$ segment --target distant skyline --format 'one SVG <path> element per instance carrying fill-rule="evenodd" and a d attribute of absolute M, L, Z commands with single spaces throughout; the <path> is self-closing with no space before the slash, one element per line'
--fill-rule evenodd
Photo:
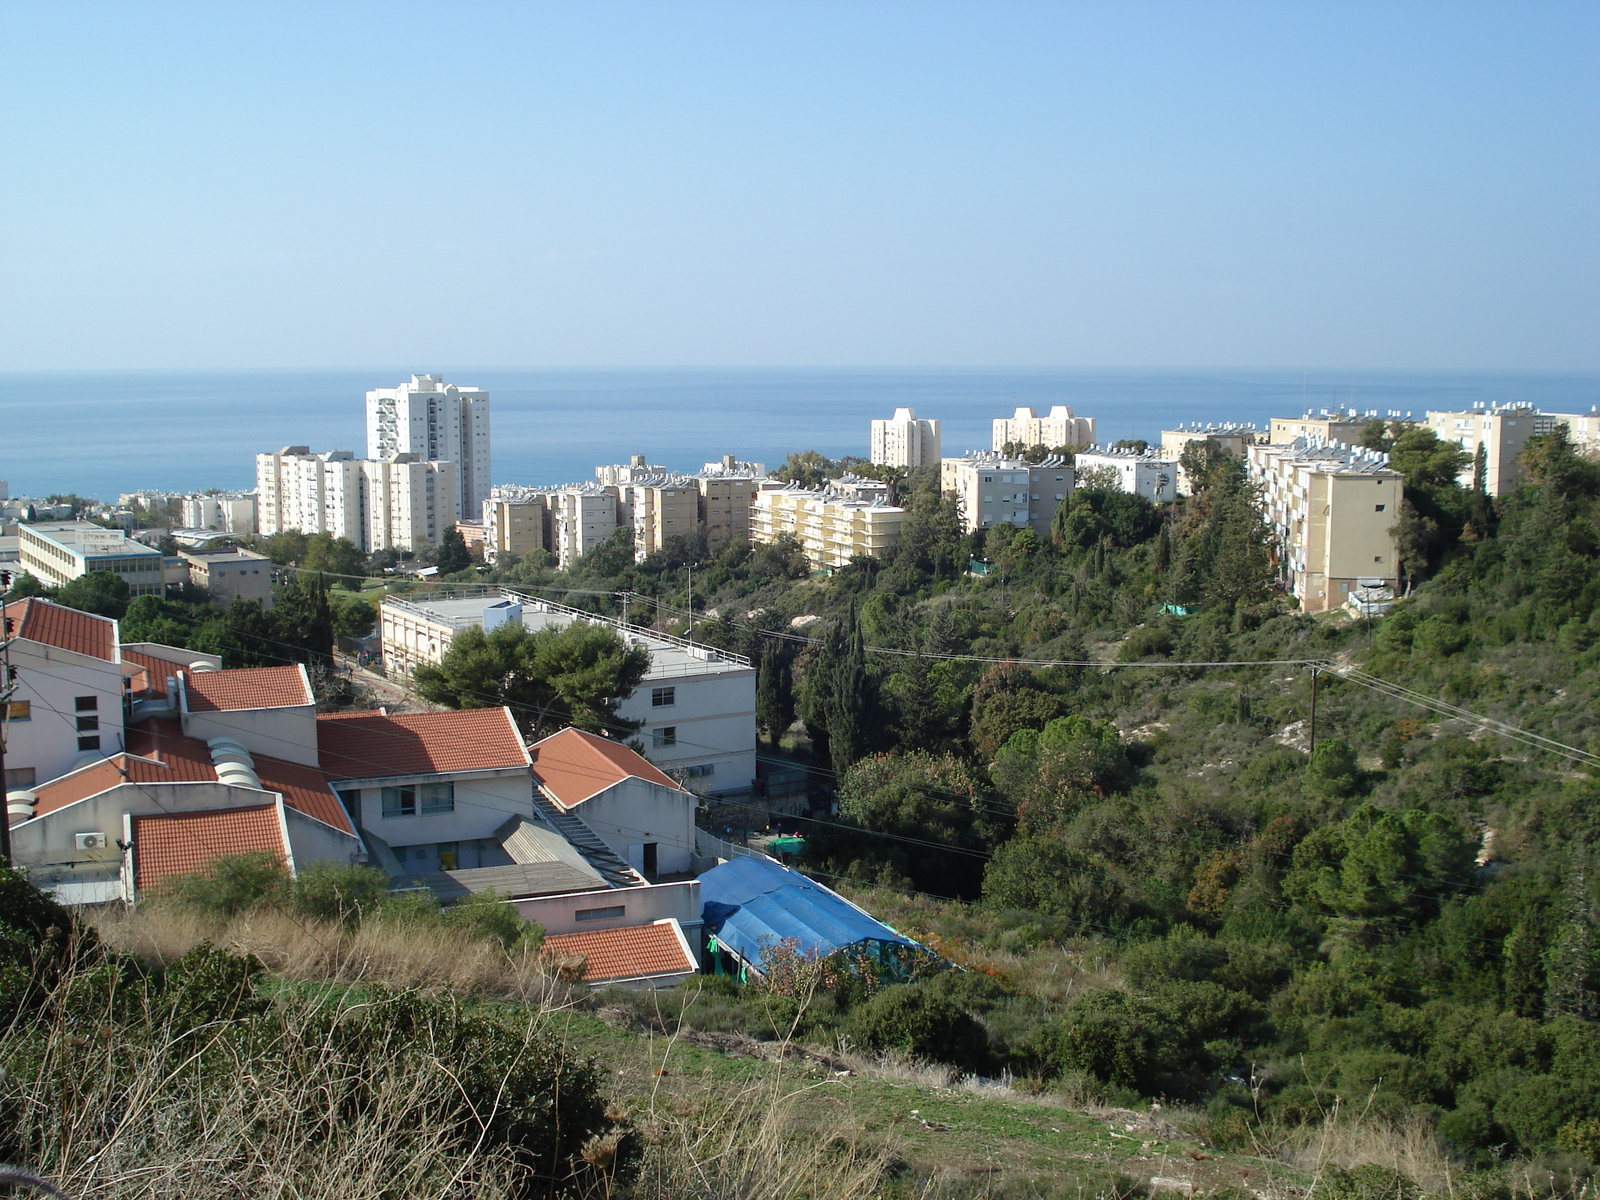
<path fill-rule="evenodd" d="M 834 366 L 1596 371 L 1600 352 L 1600 5 L 1585 3 L 931 3 L 24 4 L 0 2 L 8 69 L 0 79 L 6 187 L 0 191 L 0 370 L 334 369 L 384 362 L 521 367 Z"/>

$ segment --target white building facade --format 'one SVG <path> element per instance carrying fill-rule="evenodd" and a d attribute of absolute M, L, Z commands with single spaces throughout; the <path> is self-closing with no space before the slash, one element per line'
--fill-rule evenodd
<path fill-rule="evenodd" d="M 490 394 L 483 389 L 446 384 L 438 374 L 422 374 L 395 388 L 370 390 L 366 396 L 368 458 L 381 461 L 393 455 L 414 455 L 418 461 L 447 461 L 456 463 L 456 519 L 478 513 L 491 491 Z"/>
<path fill-rule="evenodd" d="M 873 464 L 907 467 L 914 467 L 937 464 L 940 458 L 940 421 L 918 418 L 912 407 L 896 408 L 894 416 L 887 420 L 873 420 L 871 424 L 871 442 L 870 459 Z"/>
<path fill-rule="evenodd" d="M 1170 502 L 1177 497 L 1177 461 L 1131 452 L 1098 450 L 1076 454 L 1075 459 L 1077 478 L 1081 482 L 1089 471 L 1111 471 L 1114 484 L 1119 490 L 1140 495 L 1156 503 Z"/>

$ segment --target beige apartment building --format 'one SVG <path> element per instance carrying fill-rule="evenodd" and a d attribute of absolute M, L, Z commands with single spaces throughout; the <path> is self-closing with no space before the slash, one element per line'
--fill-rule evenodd
<path fill-rule="evenodd" d="M 508 492 L 498 488 L 482 506 L 482 521 L 486 562 L 495 563 L 508 554 L 520 559 L 535 551 L 548 549 L 547 514 L 546 495 L 534 492 Z"/>
<path fill-rule="evenodd" d="M 1247 460 L 1251 478 L 1262 487 L 1266 519 L 1277 538 L 1283 583 L 1309 613 L 1327 611 L 1343 606 L 1353 592 L 1363 587 L 1398 586 L 1398 553 L 1392 530 L 1398 518 L 1402 496 L 1402 477 L 1389 467 L 1387 454 L 1367 449 L 1325 445 L 1307 438 L 1289 444 L 1251 446 Z"/>
<path fill-rule="evenodd" d="M 617 523 L 632 530 L 635 560 L 642 560 L 651 553 L 661 550 L 669 538 L 695 532 L 700 526 L 700 491 L 694 480 L 679 476 L 666 476 L 649 481 L 618 485 L 613 489 L 617 496 Z"/>
<path fill-rule="evenodd" d="M 1075 416 L 1071 407 L 1057 404 L 1051 408 L 1047 416 L 1040 418 L 1032 407 L 1016 407 L 1012 418 L 998 418 L 993 421 L 993 450 L 999 451 L 1012 442 L 1027 447 L 1042 445 L 1048 448 L 1077 445 L 1094 445 L 1096 437 L 1096 422 L 1094 418 Z"/>
<path fill-rule="evenodd" d="M 1319 414 L 1308 413 L 1296 418 L 1272 418 L 1266 443 L 1274 445 L 1288 445 L 1301 438 L 1311 439 L 1326 444 L 1339 443 L 1349 445 L 1357 444 L 1366 425 L 1373 417 L 1369 415 L 1352 412 L 1329 412 L 1324 411 Z"/>
<path fill-rule="evenodd" d="M 1198 441 L 1215 440 L 1226 455 L 1243 458 L 1250 447 L 1260 439 L 1262 433 L 1252 426 L 1220 426 L 1212 425 L 1202 426 L 1197 424 L 1192 427 L 1161 431 L 1160 458 L 1178 462 L 1177 473 L 1178 488 L 1186 493 L 1190 491 L 1189 482 L 1181 463 L 1181 455 L 1190 443 Z"/>
<path fill-rule="evenodd" d="M 1484 446 L 1486 454 L 1486 491 L 1493 496 L 1502 496 L 1516 487 L 1519 471 L 1518 459 L 1529 437 L 1553 432 L 1557 424 L 1570 424 L 1571 418 L 1540 412 L 1532 406 L 1511 405 L 1452 412 L 1427 412 L 1427 424 L 1440 440 L 1456 443 L 1470 456 L 1475 457 L 1479 445 Z M 1472 486 L 1474 467 L 1470 461 L 1458 477 L 1463 486 Z"/>
<path fill-rule="evenodd" d="M 941 491 L 957 498 L 965 531 L 969 533 L 1003 523 L 1032 528 L 1041 538 L 1048 537 L 1053 516 L 1074 487 L 1075 469 L 1060 458 L 1048 458 L 1035 465 L 982 450 L 962 458 L 944 458 L 941 463 Z"/>
<path fill-rule="evenodd" d="M 860 500 L 827 488 L 805 489 L 792 485 L 782 489 L 760 491 L 751 506 L 752 541 L 770 543 L 786 533 L 795 537 L 814 568 L 831 569 L 847 565 L 855 555 L 881 556 L 898 543 L 906 511 L 881 500 Z"/>
<path fill-rule="evenodd" d="M 460 502 L 459 464 L 452 461 L 422 460 L 410 453 L 361 462 L 367 530 L 365 542 L 356 543 L 369 551 L 391 548 L 412 549 L 424 544 L 438 544 L 461 517 Z"/>
<path fill-rule="evenodd" d="M 551 490 L 546 496 L 551 516 L 551 551 L 556 554 L 558 566 L 565 569 L 606 540 L 618 527 L 618 506 L 616 490 L 595 484 L 586 484 Z"/>
<path fill-rule="evenodd" d="M 758 474 L 719 473 L 715 474 L 700 474 L 695 480 L 698 492 L 699 519 L 706 532 L 708 548 L 714 552 L 733 542 L 751 539 L 751 519 L 752 505 L 759 491 Z"/>
<path fill-rule="evenodd" d="M 1569 439 L 1579 454 L 1590 458 L 1600 456 L 1600 411 L 1591 410 L 1588 414 L 1551 414 L 1557 422 L 1564 423 L 1567 427 Z"/>

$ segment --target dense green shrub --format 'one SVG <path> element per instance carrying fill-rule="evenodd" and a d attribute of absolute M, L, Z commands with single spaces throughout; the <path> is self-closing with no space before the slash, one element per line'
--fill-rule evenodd
<path fill-rule="evenodd" d="M 987 1070 L 990 1056 L 987 1034 L 982 1024 L 953 1000 L 925 987 L 917 985 L 892 985 L 852 1011 L 843 1031 L 854 1045 L 872 1052 L 896 1051 L 918 1059 L 940 1062 L 971 1071 Z"/>

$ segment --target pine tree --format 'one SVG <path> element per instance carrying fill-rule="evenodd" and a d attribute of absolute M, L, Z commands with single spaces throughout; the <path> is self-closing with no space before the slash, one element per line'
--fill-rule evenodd
<path fill-rule="evenodd" d="M 758 666 L 758 685 L 756 702 L 758 723 L 769 739 L 777 741 L 794 721 L 794 703 L 791 667 L 787 650 L 777 638 L 762 638 Z"/>
<path fill-rule="evenodd" d="M 1596 991 L 1597 952 L 1592 906 L 1588 890 L 1585 847 L 1574 848 L 1574 863 L 1568 870 L 1561 901 L 1561 920 L 1546 956 L 1546 987 L 1545 1006 L 1547 1017 L 1569 1015 L 1584 1020 L 1600 1018 L 1600 997 Z"/>
<path fill-rule="evenodd" d="M 843 629 L 841 650 L 827 706 L 826 718 L 829 734 L 830 754 L 835 775 L 840 775 L 865 753 L 869 716 L 872 706 L 866 670 L 864 641 L 855 601 L 852 600 Z"/>

